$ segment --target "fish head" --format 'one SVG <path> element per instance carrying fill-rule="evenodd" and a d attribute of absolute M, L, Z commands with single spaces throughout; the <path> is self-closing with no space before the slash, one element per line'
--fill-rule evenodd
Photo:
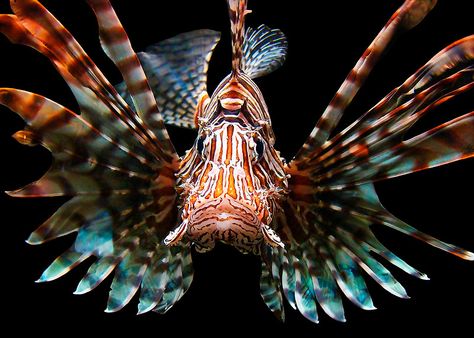
<path fill-rule="evenodd" d="M 243 252 L 258 252 L 262 241 L 274 246 L 283 244 L 270 226 L 274 213 L 278 207 L 278 201 L 286 194 L 287 182 L 283 161 L 274 147 L 273 133 L 267 120 L 259 118 L 255 111 L 256 98 L 247 96 L 243 97 L 227 97 L 215 93 L 207 106 L 200 121 L 198 135 L 194 144 L 182 161 L 178 176 L 179 192 L 181 199 L 181 225 L 166 238 L 171 241 L 184 236 L 194 243 L 198 251 L 208 251 L 214 247 L 217 240 L 231 245 Z M 221 90 L 225 94 L 229 91 Z"/>

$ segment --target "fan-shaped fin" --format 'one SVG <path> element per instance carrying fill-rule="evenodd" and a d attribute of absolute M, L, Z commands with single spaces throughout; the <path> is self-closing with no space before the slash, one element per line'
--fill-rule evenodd
<path fill-rule="evenodd" d="M 301 163 L 300 168 L 311 166 L 317 162 L 318 171 L 324 172 L 328 176 L 334 177 L 336 166 L 342 168 L 368 156 L 374 157 L 383 151 L 389 150 L 397 146 L 408 129 L 433 108 L 461 93 L 473 87 L 474 35 L 455 42 L 439 53 L 400 86 L 394 90 L 360 118 L 340 133 L 323 145 L 316 156 L 305 159 Z M 362 170 L 362 166 L 351 166 Z"/>
<path fill-rule="evenodd" d="M 148 140 L 154 145 L 155 150 L 159 153 L 161 158 L 165 158 L 169 161 L 175 152 L 174 147 L 171 142 L 151 89 L 144 71 L 136 54 L 131 46 L 129 39 L 109 1 L 107 0 L 88 0 L 89 4 L 95 13 L 99 26 L 99 31 L 101 44 L 104 50 L 120 71 L 124 79 L 138 115 L 143 125 L 143 133 Z"/>
<path fill-rule="evenodd" d="M 123 308 L 132 298 L 138 290 L 144 275 L 148 267 L 148 263 L 149 259 L 146 251 L 141 250 L 140 248 L 136 248 L 133 252 L 131 252 L 120 262 L 115 271 L 115 275 L 112 283 L 106 310 L 106 312 L 115 312 Z"/>
<path fill-rule="evenodd" d="M 350 104 L 376 64 L 383 52 L 394 38 L 401 32 L 412 28 L 421 22 L 425 16 L 429 13 L 436 4 L 437 0 L 406 0 L 403 4 L 392 16 L 363 54 L 344 81 L 320 118 L 306 141 L 295 157 L 296 160 L 309 156 L 312 157 L 311 153 L 318 153 L 320 148 L 328 139 L 330 135 L 340 120 L 345 110 Z"/>
<path fill-rule="evenodd" d="M 372 257 L 362 248 L 361 244 L 354 241 L 353 235 L 347 232 L 340 231 L 340 237 L 342 241 L 340 250 L 343 250 L 351 256 L 353 260 L 355 260 L 363 270 L 387 291 L 396 296 L 402 298 L 409 298 L 404 288 L 383 265 Z"/>
<path fill-rule="evenodd" d="M 293 261 L 293 259 L 291 255 L 286 254 L 286 251 L 283 251 L 282 258 L 282 285 L 283 291 L 288 301 L 292 308 L 296 310 L 295 289 L 296 291 L 296 279 Z"/>
<path fill-rule="evenodd" d="M 23 26 L 23 30 L 16 30 L 17 26 L 13 27 L 15 34 L 21 33 L 22 38 L 16 40 L 38 49 L 52 61 L 73 90 L 82 96 L 97 100 L 101 105 L 105 105 L 111 114 L 120 120 L 120 124 L 126 126 L 134 137 L 129 139 L 130 142 L 138 142 L 153 155 L 166 161 L 172 161 L 174 151 L 170 147 L 169 141 L 163 140 L 162 144 L 163 148 L 156 146 L 154 137 L 144 121 L 138 117 L 123 100 L 69 32 L 62 26 L 60 22 L 37 1 L 29 0 L 11 1 L 11 7 L 18 18 L 19 23 Z M 159 128 L 155 131 L 160 138 L 166 138 L 163 130 Z M 75 96 L 81 104 L 85 98 Z M 105 7 L 111 7 L 107 2 Z M 11 32 L 7 28 L 6 33 Z"/>
<path fill-rule="evenodd" d="M 176 36 L 147 47 L 145 51 L 137 54 L 142 65 L 165 123 L 186 128 L 195 128 L 194 117 L 200 95 L 207 90 L 207 70 L 212 53 L 220 38 L 220 33 L 215 31 L 202 29 L 183 33 Z M 127 102 L 131 105 L 131 98 L 124 81 L 116 86 L 117 90 Z"/>
<path fill-rule="evenodd" d="M 106 256 L 99 259 L 90 266 L 85 276 L 81 280 L 78 285 L 74 293 L 75 294 L 84 294 L 92 290 L 100 284 L 115 268 L 122 258 L 121 256 Z"/>
<path fill-rule="evenodd" d="M 342 291 L 348 299 L 361 308 L 367 310 L 371 310 L 375 309 L 372 299 L 370 295 L 364 279 L 360 273 L 358 266 L 355 262 L 344 250 L 340 250 L 332 241 L 328 241 L 328 247 L 330 248 L 331 254 L 334 260 L 334 264 L 331 269 L 335 280 Z"/>
<path fill-rule="evenodd" d="M 182 296 L 184 283 L 183 274 L 182 256 L 179 251 L 180 248 L 175 246 L 168 248 L 170 249 L 170 253 L 168 257 L 169 264 L 168 267 L 168 279 L 162 298 L 157 305 L 152 311 L 163 314 L 167 312 L 176 301 Z"/>
<path fill-rule="evenodd" d="M 138 306 L 138 314 L 142 314 L 152 310 L 160 301 L 162 297 L 169 279 L 167 271 L 169 266 L 168 257 L 163 255 L 154 254 L 150 264 L 142 280 L 140 295 L 140 302 Z"/>
<path fill-rule="evenodd" d="M 89 212 L 96 213 L 94 206 L 99 203 L 95 197 L 83 196 L 78 196 L 67 202 L 59 209 L 46 221 L 38 228 L 33 232 L 32 232 L 26 242 L 33 245 L 38 245 L 53 239 L 69 234 L 78 230 L 82 226 L 84 215 L 87 219 Z"/>
<path fill-rule="evenodd" d="M 132 176 L 153 176 L 153 170 L 145 165 L 146 161 L 139 155 L 134 153 L 125 146 L 106 135 L 80 116 L 59 104 L 44 97 L 30 92 L 9 88 L 0 88 L 0 104 L 4 105 L 22 117 L 27 124 L 27 129 L 21 134 L 15 134 L 15 138 L 21 143 L 31 145 L 41 144 L 49 150 L 57 157 L 61 157 L 62 166 L 67 165 L 66 160 L 75 163 L 84 161 L 101 165 L 106 168 Z M 88 140 L 85 144 L 78 140 Z"/>
<path fill-rule="evenodd" d="M 279 320 L 284 321 L 285 319 L 285 315 L 283 303 L 283 299 L 281 289 L 281 280 L 280 275 L 281 267 L 280 254 L 272 248 L 268 247 L 262 249 L 262 267 L 260 281 L 260 285 L 261 295 L 265 303 Z"/>
<path fill-rule="evenodd" d="M 133 96 L 135 109 L 131 109 L 111 85 L 73 37 L 37 0 L 12 0 L 11 5 L 15 15 L 0 15 L 0 31 L 12 41 L 33 47 L 49 58 L 70 87 L 79 104 L 82 114 L 76 114 L 58 104 L 39 95 L 14 89 L 0 89 L 0 102 L 18 113 L 25 120 L 27 127 L 13 136 L 20 142 L 27 145 L 41 144 L 52 152 L 53 163 L 50 169 L 40 180 L 10 194 L 25 197 L 69 195 L 73 197 L 29 237 L 29 242 L 37 244 L 77 231 L 74 245 L 51 264 L 38 281 L 48 281 L 60 277 L 90 256 L 98 257 L 77 287 L 76 294 L 88 292 L 97 286 L 115 269 L 107 311 L 115 311 L 126 305 L 142 285 L 144 299 L 140 302 L 153 308 L 160 303 L 164 291 L 168 290 L 164 305 L 168 310 L 189 287 L 192 279 L 192 271 L 189 245 L 171 249 L 162 245 L 163 238 L 177 222 L 176 192 L 174 188 L 178 158 L 170 142 L 150 91 L 145 84 L 146 80 L 125 33 L 107 0 L 89 0 L 98 17 L 103 47 L 122 73 Z M 173 268 L 167 271 L 168 261 L 172 261 Z M 132 61 L 123 63 L 122 57 Z"/>
<path fill-rule="evenodd" d="M 333 319 L 344 322 L 345 320 L 344 312 L 341 299 L 339 295 L 337 286 L 331 274 L 330 267 L 329 267 L 332 263 L 329 259 L 328 254 L 323 246 L 322 246 L 317 243 L 313 243 L 314 247 L 309 250 L 303 250 L 303 259 L 304 259 L 310 275 L 312 279 L 315 295 L 318 302 L 326 313 Z M 318 254 L 312 252 L 317 249 Z"/>
<path fill-rule="evenodd" d="M 300 259 L 293 257 L 294 262 L 295 276 L 296 285 L 295 292 L 295 299 L 296 305 L 301 314 L 309 320 L 315 323 L 319 323 L 319 319 L 317 311 L 316 299 L 315 290 L 312 279 L 305 262 L 302 258 Z"/>
<path fill-rule="evenodd" d="M 36 282 L 42 282 L 51 281 L 56 279 L 64 275 L 70 271 L 86 259 L 91 256 L 92 252 L 78 252 L 72 247 L 56 258 L 42 274 Z"/>
<path fill-rule="evenodd" d="M 249 28 L 247 29 L 243 46 L 242 71 L 251 78 L 258 78 L 269 74 L 282 66 L 286 58 L 287 49 L 288 45 L 286 37 L 279 29 L 272 29 L 264 25 L 260 25 L 257 29 Z"/>

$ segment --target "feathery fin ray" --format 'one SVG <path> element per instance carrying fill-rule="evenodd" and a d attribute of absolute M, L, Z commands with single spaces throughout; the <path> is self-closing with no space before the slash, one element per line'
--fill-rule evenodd
<path fill-rule="evenodd" d="M 215 31 L 204 29 L 183 33 L 150 46 L 143 52 L 137 54 L 152 89 L 165 123 L 185 128 L 194 128 L 194 115 L 199 97 L 202 93 L 207 91 L 207 72 L 210 59 L 213 51 L 220 39 L 220 33 Z M 115 87 L 127 102 L 131 105 L 131 97 L 124 81 Z"/>
<path fill-rule="evenodd" d="M 463 38 L 450 45 L 437 54 L 423 67 L 354 123 L 333 137 L 328 137 L 391 39 L 401 31 L 415 27 L 432 8 L 436 1 L 424 0 L 407 0 L 389 21 L 366 51 L 340 88 L 302 148 L 288 165 L 290 196 L 283 204 L 283 213 L 274 217 L 274 225 L 285 244 L 285 249 L 274 250 L 274 262 L 280 261 L 281 284 L 288 301 L 310 320 L 317 321 L 316 310 L 317 303 L 331 318 L 345 320 L 338 289 L 359 308 L 370 310 L 375 309 L 363 277 L 362 270 L 387 291 L 400 298 L 409 298 L 405 289 L 378 259 L 383 259 L 414 277 L 426 280 L 427 276 L 405 262 L 379 242 L 370 228 L 377 226 L 384 226 L 413 237 L 466 260 L 474 260 L 474 254 L 421 232 L 390 214 L 382 205 L 372 182 L 434 167 L 474 156 L 474 111 L 404 141 L 404 134 L 423 116 L 435 107 L 455 96 L 474 87 L 474 36 Z"/>
<path fill-rule="evenodd" d="M 163 294 L 162 289 L 172 293 L 178 288 L 179 297 L 166 297 L 166 305 L 169 309 L 189 287 L 192 279 L 191 259 L 188 244 L 171 249 L 162 245 L 163 236 L 173 227 L 177 217 L 176 194 L 173 188 L 177 166 L 177 156 L 167 134 L 155 101 L 137 58 L 108 0 L 89 0 L 99 22 L 102 46 L 121 71 L 133 96 L 133 109 L 123 100 L 69 32 L 39 2 L 32 0 L 17 0 L 10 3 L 15 15 L 0 15 L 0 31 L 12 41 L 32 47 L 48 57 L 70 87 L 79 104 L 82 114 L 77 114 L 42 96 L 24 91 L 7 88 L 0 89 L 0 103 L 17 112 L 26 122 L 25 130 L 14 134 L 17 141 L 30 145 L 41 144 L 53 154 L 53 165 L 40 180 L 10 194 L 14 196 L 35 197 L 67 195 L 73 197 L 42 225 L 29 236 L 28 243 L 37 244 L 78 231 L 74 245 L 55 260 L 43 273 L 38 281 L 49 281 L 60 277 L 91 256 L 97 257 L 76 289 L 75 294 L 82 294 L 92 290 L 115 270 L 106 312 L 116 311 L 125 306 L 141 286 L 140 305 L 139 310 L 143 312 L 158 304 Z M 153 287 L 159 276 L 168 276 L 166 260 L 172 260 L 174 265 L 173 281 L 181 279 L 183 287 L 167 282 L 161 287 Z"/>
<path fill-rule="evenodd" d="M 248 76 L 253 79 L 267 75 L 282 66 L 286 58 L 288 45 L 286 37 L 279 29 L 272 29 L 265 25 L 261 25 L 256 29 L 249 27 L 246 31 L 245 39 L 242 48 L 242 71 Z"/>

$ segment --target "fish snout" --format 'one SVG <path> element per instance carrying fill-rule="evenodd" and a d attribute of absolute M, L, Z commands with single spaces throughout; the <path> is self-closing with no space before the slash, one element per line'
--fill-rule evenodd
<path fill-rule="evenodd" d="M 188 219 L 187 232 L 187 237 L 197 245 L 198 251 L 206 251 L 211 250 L 214 246 L 216 241 L 220 241 L 234 246 L 240 250 L 245 252 L 254 251 L 256 247 L 260 244 L 263 238 L 262 230 L 262 224 L 257 214 L 256 210 L 246 204 L 230 198 L 219 198 L 205 202 L 191 212 Z"/>

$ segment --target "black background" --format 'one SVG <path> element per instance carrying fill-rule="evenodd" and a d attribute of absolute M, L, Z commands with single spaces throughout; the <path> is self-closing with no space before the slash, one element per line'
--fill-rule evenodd
<path fill-rule="evenodd" d="M 58 281 L 42 284 L 33 283 L 51 260 L 69 246 L 73 238 L 63 239 L 37 247 L 28 246 L 24 241 L 32 230 L 48 217 L 63 202 L 59 199 L 17 200 L 1 194 L 1 217 L 2 323 L 21 332 L 30 328 L 42 333 L 92 332 L 109 329 L 129 329 L 159 336 L 172 329 L 174 334 L 249 333 L 255 330 L 269 334 L 312 336 L 332 335 L 336 336 L 381 335 L 385 332 L 433 333 L 446 328 L 452 333 L 469 332 L 472 319 L 474 265 L 387 230 L 374 229 L 382 242 L 416 267 L 431 276 L 431 281 L 420 281 L 392 267 L 393 274 L 403 283 L 412 299 L 400 300 L 388 294 L 372 281 L 367 281 L 378 311 L 366 312 L 345 301 L 347 323 L 336 323 L 320 311 L 320 325 L 313 325 L 288 306 L 286 324 L 279 323 L 267 309 L 259 295 L 259 260 L 255 257 L 242 255 L 222 245 L 209 254 L 194 255 L 195 276 L 192 287 L 179 303 L 163 316 L 152 314 L 135 317 L 137 300 L 117 314 L 104 314 L 110 279 L 86 296 L 74 296 L 72 292 L 88 267 L 85 263 Z M 401 1 L 346 1 L 325 2 L 253 0 L 248 6 L 254 11 L 248 18 L 248 25 L 256 26 L 261 23 L 282 29 L 289 39 L 289 54 L 285 66 L 273 74 L 257 81 L 264 94 L 272 116 L 278 149 L 289 159 L 304 141 L 315 122 L 350 69 Z M 409 223 L 440 238 L 474 250 L 473 210 L 474 160 L 469 160 L 376 184 L 381 200 L 390 211 Z M 377 67 L 342 121 L 344 125 L 368 109 L 447 44 L 473 33 L 473 1 L 441 1 L 423 23 L 397 41 Z M 229 28 L 225 1 L 160 1 L 118 0 L 113 2 L 136 50 L 184 31 L 208 27 L 224 33 L 212 59 L 209 72 L 209 92 L 228 73 L 230 65 Z M 11 45 L 4 37 L 0 37 L 0 86 L 24 89 L 39 93 L 78 111 L 73 96 L 47 59 L 27 47 Z M 1 161 L 0 190 L 12 190 L 40 177 L 49 166 L 50 156 L 46 150 L 21 146 L 9 137 L 24 124 L 15 114 L 1 107 L 0 139 Z M 84 1 L 42 1 L 70 30 L 114 84 L 121 79 L 110 61 L 102 54 L 98 41 L 95 20 Z M 470 111 L 473 106 L 472 91 L 435 110 L 416 126 L 411 135 Z M 180 153 L 192 144 L 194 132 L 172 128 L 170 132 Z M 9 13 L 7 1 L 2 0 L 0 12 Z M 58 328 L 65 324 L 68 331 Z"/>

